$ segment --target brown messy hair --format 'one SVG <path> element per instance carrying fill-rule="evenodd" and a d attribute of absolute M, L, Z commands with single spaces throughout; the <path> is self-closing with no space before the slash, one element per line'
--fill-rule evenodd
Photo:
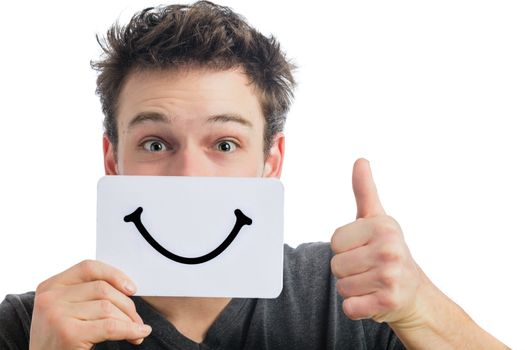
<path fill-rule="evenodd" d="M 264 154 L 267 155 L 277 133 L 283 130 L 287 114 L 292 100 L 295 83 L 292 72 L 295 67 L 280 50 L 280 45 L 273 36 L 266 37 L 245 22 L 243 17 L 235 13 L 229 8 L 206 1 L 199 1 L 191 5 L 172 5 L 147 8 L 135 14 L 127 25 L 121 26 L 116 22 L 102 39 L 97 34 L 97 40 L 103 51 L 101 60 L 91 62 L 91 66 L 99 72 L 96 91 L 100 98 L 104 115 L 104 129 L 115 150 L 118 143 L 117 123 L 116 119 L 119 95 L 126 79 L 131 72 L 137 70 L 177 69 L 192 67 L 200 67 L 217 70 L 227 70 L 240 67 L 256 89 L 265 119 L 264 140 Z"/>

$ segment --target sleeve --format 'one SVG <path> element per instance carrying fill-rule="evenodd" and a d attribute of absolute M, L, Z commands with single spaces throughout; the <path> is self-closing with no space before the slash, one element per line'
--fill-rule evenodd
<path fill-rule="evenodd" d="M 362 320 L 365 337 L 367 345 L 367 348 L 380 350 L 407 350 L 403 344 L 392 329 L 391 329 L 387 323 L 378 323 L 372 320 L 368 319 L 369 320 Z"/>
<path fill-rule="evenodd" d="M 283 325 L 282 328 L 296 331 L 296 338 L 303 340 L 308 339 L 309 348 L 338 350 L 342 349 L 405 350 L 404 346 L 387 323 L 378 323 L 370 319 L 358 320 L 351 320 L 344 313 L 342 309 L 343 300 L 337 291 L 336 280 L 331 271 L 330 260 L 334 256 L 329 243 L 303 243 L 294 249 L 285 246 L 285 267 L 284 271 L 285 287 L 280 298 L 282 302 L 277 311 L 280 315 L 286 314 L 289 309 L 290 316 L 287 320 L 293 327 Z M 300 348 L 308 348 L 304 346 Z"/>
<path fill-rule="evenodd" d="M 34 297 L 34 293 L 28 293 L 20 295 L 7 295 L 4 300 L 0 305 L 0 349 L 5 350 L 24 350 L 29 348 L 29 338 L 32 310 Z"/>

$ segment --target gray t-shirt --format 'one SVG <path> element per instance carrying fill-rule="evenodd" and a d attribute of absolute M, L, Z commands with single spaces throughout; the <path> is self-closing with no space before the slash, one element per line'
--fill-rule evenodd
<path fill-rule="evenodd" d="M 185 337 L 167 320 L 140 297 L 132 297 L 138 312 L 146 323 L 152 326 L 152 332 L 139 347 L 125 341 L 100 343 L 96 346 L 96 350 L 139 349 L 179 349 L 183 350 L 196 349 L 222 349 L 226 350 L 241 349 L 347 349 L 406 349 L 387 324 L 382 324 L 369 320 L 352 321 L 343 314 L 341 306 L 342 300 L 335 289 L 335 280 L 330 271 L 331 248 L 328 243 L 307 243 L 294 248 L 284 245 L 284 272 L 283 291 L 277 299 L 232 299 L 210 328 L 203 342 L 198 344 Z M 0 349 L 27 349 L 34 296 L 32 292 L 19 295 L 8 295 L 0 306 Z"/>

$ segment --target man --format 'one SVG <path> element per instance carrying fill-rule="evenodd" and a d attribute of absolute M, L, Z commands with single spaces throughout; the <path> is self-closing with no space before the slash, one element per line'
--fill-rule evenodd
<path fill-rule="evenodd" d="M 398 223 L 386 214 L 380 202 L 368 162 L 360 158 L 354 165 L 353 184 L 358 211 L 356 221 L 336 230 L 330 244 L 306 244 L 294 249 L 285 246 L 284 289 L 279 298 L 267 300 L 217 298 L 131 297 L 136 289 L 131 280 L 115 268 L 96 261 L 85 261 L 41 283 L 35 293 L 7 297 L 0 307 L 0 344 L 2 348 L 59 349 L 127 349 L 139 344 L 143 349 L 248 349 L 305 348 L 444 349 L 449 348 L 502 349 L 506 347 L 475 324 L 463 311 L 436 288 L 412 259 Z M 96 84 L 105 116 L 105 133 L 103 139 L 104 161 L 106 175 L 244 176 L 280 177 L 285 149 L 283 128 L 294 85 L 291 66 L 280 51 L 278 43 L 259 34 L 229 9 L 206 2 L 199 2 L 191 6 L 171 6 L 145 10 L 133 17 L 128 26 L 111 28 L 103 45 L 105 57 L 93 66 L 101 72 Z"/>

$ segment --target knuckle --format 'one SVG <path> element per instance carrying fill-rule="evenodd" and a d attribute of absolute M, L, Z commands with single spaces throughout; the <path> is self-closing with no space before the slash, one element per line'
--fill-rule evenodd
<path fill-rule="evenodd" d="M 81 272 L 84 276 L 90 276 L 94 275 L 94 274 L 96 262 L 93 260 L 86 259 L 79 263 L 79 268 Z"/>
<path fill-rule="evenodd" d="M 336 227 L 334 234 L 334 236 L 337 236 L 341 234 L 341 232 L 343 232 L 345 227 L 347 226 L 341 226 L 337 228 Z"/>
<path fill-rule="evenodd" d="M 110 318 L 106 318 L 103 322 L 103 330 L 106 337 L 110 338 L 114 337 L 117 333 L 118 329 L 118 322 L 114 319 Z"/>
<path fill-rule="evenodd" d="M 60 325 L 61 323 L 62 317 L 60 313 L 52 310 L 49 310 L 45 315 L 45 320 L 49 323 L 47 324 Z"/>
<path fill-rule="evenodd" d="M 125 299 L 126 307 L 128 310 L 134 313 L 136 313 L 136 308 L 135 304 L 132 300 L 131 298 L 127 297 Z"/>
<path fill-rule="evenodd" d="M 337 228 L 331 238 L 331 246 L 333 251 L 337 253 L 339 253 L 343 251 L 344 247 L 344 238 L 348 233 L 348 225 L 347 225 Z"/>
<path fill-rule="evenodd" d="M 57 329 L 57 334 L 60 340 L 60 342 L 66 349 L 74 344 L 79 332 L 75 329 L 74 324 L 70 322 L 60 324 Z"/>
<path fill-rule="evenodd" d="M 70 343 L 71 335 L 71 333 L 67 327 L 59 327 L 57 330 L 58 335 L 62 342 L 68 344 L 66 343 Z"/>
<path fill-rule="evenodd" d="M 35 312 L 39 312 L 39 318 L 47 323 L 47 324 L 54 325 L 59 328 L 62 323 L 62 316 L 59 311 L 55 311 L 54 309 L 48 309 L 42 310 L 35 310 Z"/>
<path fill-rule="evenodd" d="M 50 301 L 49 293 L 43 292 L 39 292 L 41 293 L 35 293 L 34 303 L 34 307 L 36 310 L 36 308 L 40 309 L 41 308 L 45 308 L 49 305 Z"/>
<path fill-rule="evenodd" d="M 38 284 L 38 285 L 35 291 L 35 295 L 36 293 L 37 295 L 45 291 L 49 288 L 48 284 L 49 284 L 48 280 L 47 280 Z"/>
<path fill-rule="evenodd" d="M 390 269 L 383 269 L 379 271 L 379 279 L 382 285 L 388 289 L 392 289 L 393 288 L 397 285 L 398 281 L 398 275 L 394 269 L 388 268 Z"/>
<path fill-rule="evenodd" d="M 400 226 L 397 220 L 393 217 L 389 215 L 385 215 L 385 220 L 386 220 L 391 224 L 398 230 L 400 229 Z"/>
<path fill-rule="evenodd" d="M 331 246 L 334 251 L 338 250 L 339 242 L 338 244 L 339 240 L 340 233 L 341 228 L 337 228 L 334 232 L 334 233 L 331 238 Z"/>
<path fill-rule="evenodd" d="M 376 227 L 376 231 L 383 236 L 390 237 L 396 237 L 400 235 L 401 230 L 399 225 L 395 219 L 389 216 L 385 216 L 385 217 L 381 219 L 378 223 Z"/>
<path fill-rule="evenodd" d="M 344 291 L 344 289 L 342 285 L 342 281 L 341 280 L 337 280 L 335 285 L 336 287 L 337 292 L 342 296 Z"/>
<path fill-rule="evenodd" d="M 46 291 L 35 296 L 33 309 L 34 311 L 34 318 L 37 314 L 39 319 L 45 320 L 46 324 L 58 325 L 62 324 L 63 315 L 62 313 L 62 309 L 58 303 L 57 294 L 50 291 Z"/>
<path fill-rule="evenodd" d="M 349 287 L 348 289 L 348 282 L 344 280 L 338 280 L 336 283 L 336 289 L 341 296 L 343 297 L 347 297 L 351 296 L 348 294 Z"/>
<path fill-rule="evenodd" d="M 103 318 L 111 316 L 113 310 L 113 306 L 111 302 L 107 300 L 103 299 L 98 301 L 99 305 L 99 308 Z"/>
<path fill-rule="evenodd" d="M 125 297 L 123 301 L 124 312 L 129 316 L 132 318 L 133 318 L 134 314 L 137 314 L 135 305 L 131 299 L 127 297 Z"/>
<path fill-rule="evenodd" d="M 393 310 L 397 308 L 397 301 L 393 294 L 389 293 L 385 293 L 378 299 L 378 303 L 381 309 L 386 310 Z"/>
<path fill-rule="evenodd" d="M 51 310 L 51 312 L 54 308 L 55 301 L 56 297 L 55 294 L 49 291 L 45 291 L 35 295 L 34 304 L 34 306 L 35 310 L 41 312 L 47 310 Z"/>
<path fill-rule="evenodd" d="M 401 261 L 401 253 L 395 244 L 384 244 L 378 251 L 378 258 L 380 262 L 385 263 L 397 263 Z"/>
<path fill-rule="evenodd" d="M 106 299 L 109 297 L 110 293 L 110 287 L 108 283 L 102 280 L 97 280 L 94 284 L 95 293 L 97 297 L 102 299 Z"/>
<path fill-rule="evenodd" d="M 332 257 L 330 264 L 331 264 L 331 269 L 333 274 L 336 278 L 340 278 L 343 276 L 342 271 L 342 267 L 340 261 L 340 257 L 336 255 L 337 256 Z"/>

